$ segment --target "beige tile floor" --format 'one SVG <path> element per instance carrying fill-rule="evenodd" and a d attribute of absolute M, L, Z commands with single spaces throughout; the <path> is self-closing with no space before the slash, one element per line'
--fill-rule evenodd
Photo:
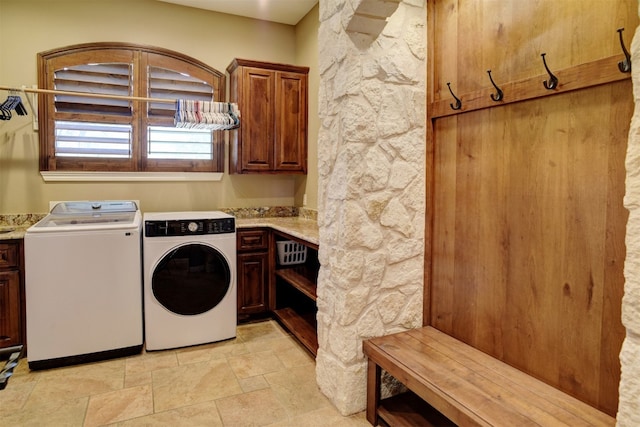
<path fill-rule="evenodd" d="M 21 361 L 5 390 L 0 391 L 0 426 L 190 426 L 346 426 L 369 426 L 363 412 L 346 418 L 341 416 L 326 397 L 320 392 L 316 384 L 314 359 L 286 332 L 273 320 L 241 325 L 237 328 L 237 338 L 229 341 L 174 350 L 158 351 L 107 361 L 40 371 L 29 371 L 26 360 Z"/>

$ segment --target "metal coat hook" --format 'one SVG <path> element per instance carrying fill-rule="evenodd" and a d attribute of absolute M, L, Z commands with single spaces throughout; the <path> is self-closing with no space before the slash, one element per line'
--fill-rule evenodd
<path fill-rule="evenodd" d="M 625 28 L 620 28 L 616 31 L 619 33 L 619 37 L 622 50 L 626 58 L 622 61 L 618 62 L 618 67 L 621 72 L 626 73 L 631 72 L 631 57 L 625 46 L 622 34 Z"/>
<path fill-rule="evenodd" d="M 541 55 L 542 57 L 544 66 L 546 70 L 549 75 L 549 79 L 542 82 L 545 88 L 550 90 L 555 89 L 558 85 L 558 79 L 550 70 L 547 65 L 545 57 L 546 53 L 542 53 Z"/>
<path fill-rule="evenodd" d="M 491 75 L 491 70 L 487 70 L 487 72 L 491 81 L 497 92 L 496 94 L 492 94 L 490 95 L 492 100 L 497 102 L 502 100 L 504 95 L 502 90 L 496 85 Z"/>
<path fill-rule="evenodd" d="M 454 110 L 460 110 L 462 105 L 461 101 L 453 92 L 450 86 L 450 82 L 447 82 L 447 85 L 451 94 L 456 101 L 455 105 L 451 103 L 450 102 L 450 107 Z"/>

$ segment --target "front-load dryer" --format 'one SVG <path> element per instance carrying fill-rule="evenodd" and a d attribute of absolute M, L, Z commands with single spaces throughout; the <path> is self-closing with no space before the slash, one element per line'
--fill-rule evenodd
<path fill-rule="evenodd" d="M 159 350 L 182 347 L 231 339 L 236 336 L 237 313 L 236 276 L 236 243 L 235 220 L 233 216 L 218 211 L 200 212 L 147 213 L 143 214 L 144 229 L 143 243 L 145 346 L 147 350 Z"/>

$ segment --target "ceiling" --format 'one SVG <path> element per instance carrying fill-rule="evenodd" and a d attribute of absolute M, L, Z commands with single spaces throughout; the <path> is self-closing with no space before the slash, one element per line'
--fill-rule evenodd
<path fill-rule="evenodd" d="M 257 19 L 292 25 L 296 25 L 318 2 L 318 0 L 159 0 L 167 3 L 171 3 L 186 6 Z"/>

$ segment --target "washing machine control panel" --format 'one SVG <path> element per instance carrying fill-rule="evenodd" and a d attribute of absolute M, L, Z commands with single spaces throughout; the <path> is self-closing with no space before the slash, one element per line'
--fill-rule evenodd
<path fill-rule="evenodd" d="M 218 218 L 216 219 L 175 220 L 149 220 L 145 221 L 145 237 L 151 237 L 179 236 L 232 233 L 235 233 L 235 222 L 234 218 Z"/>

